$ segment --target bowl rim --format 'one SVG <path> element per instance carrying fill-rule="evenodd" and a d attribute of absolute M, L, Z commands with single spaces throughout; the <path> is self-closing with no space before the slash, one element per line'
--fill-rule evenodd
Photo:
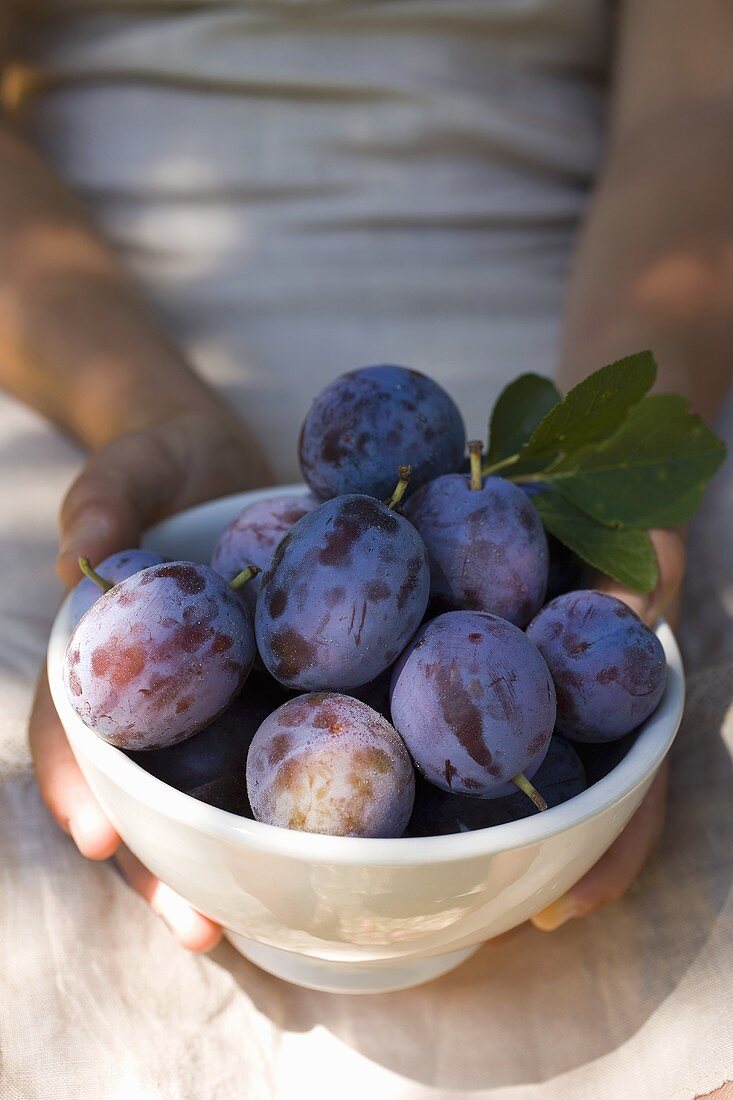
<path fill-rule="evenodd" d="M 640 728 L 637 739 L 621 762 L 602 779 L 561 805 L 523 819 L 468 832 L 431 837 L 363 838 L 334 836 L 300 832 L 245 818 L 204 803 L 158 779 L 84 725 L 66 698 L 62 680 L 62 664 L 70 633 L 70 593 L 54 618 L 48 643 L 47 664 L 51 695 L 72 748 L 82 767 L 86 760 L 131 797 L 173 820 L 208 836 L 315 863 L 394 866 L 438 863 L 497 854 L 536 844 L 582 824 L 621 803 L 654 774 L 672 744 L 681 723 L 685 693 L 682 659 L 672 630 L 663 619 L 655 628 L 669 664 L 666 689 L 658 707 Z M 204 503 L 170 517 L 147 531 L 141 544 L 155 548 L 157 538 L 169 538 L 176 527 L 206 524 L 215 515 L 234 514 L 246 505 L 264 497 L 306 491 L 306 485 L 290 485 L 235 494 Z"/>

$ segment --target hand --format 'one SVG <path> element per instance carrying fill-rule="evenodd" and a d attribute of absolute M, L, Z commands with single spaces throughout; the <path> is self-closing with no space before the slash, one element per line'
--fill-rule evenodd
<path fill-rule="evenodd" d="M 270 482 L 269 472 L 240 423 L 225 409 L 214 412 L 183 414 L 161 419 L 116 438 L 91 458 L 65 498 L 61 513 L 61 546 L 57 563 L 58 574 L 69 586 L 79 580 L 77 558 L 84 553 L 95 563 L 114 551 L 137 545 L 141 531 L 151 523 L 195 503 Z M 221 928 L 189 907 L 178 895 L 154 878 L 125 847 L 95 801 L 77 765 L 53 706 L 45 672 L 40 677 L 30 723 L 30 741 L 36 774 L 43 800 L 62 829 L 70 834 L 83 856 L 101 861 L 115 854 L 122 873 L 171 929 L 178 941 L 191 951 L 207 951 L 221 939 Z"/>
<path fill-rule="evenodd" d="M 539 930 L 552 931 L 574 917 L 586 916 L 600 908 L 617 900 L 624 894 L 643 867 L 661 835 L 665 817 L 668 765 L 665 760 L 640 806 L 617 839 L 589 872 L 564 895 L 532 918 L 532 922 Z M 596 587 L 623 600 L 635 610 L 647 623 L 652 624 L 663 614 L 673 622 L 677 613 L 679 594 L 685 566 L 684 544 L 680 535 L 670 529 L 651 532 L 659 562 L 660 580 L 653 592 L 647 595 L 632 592 L 603 577 Z"/>

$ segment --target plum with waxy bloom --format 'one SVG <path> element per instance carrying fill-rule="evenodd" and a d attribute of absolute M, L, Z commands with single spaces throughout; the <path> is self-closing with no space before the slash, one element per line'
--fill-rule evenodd
<path fill-rule="evenodd" d="M 305 419 L 300 438 L 300 462 L 304 480 L 318 497 L 324 500 L 347 494 L 362 493 L 382 499 L 388 498 L 394 483 L 394 470 L 407 461 L 413 466 L 412 489 L 440 475 L 458 470 L 463 457 L 466 438 L 462 417 L 453 400 L 437 382 L 416 371 L 393 365 L 368 366 L 342 375 L 327 386 L 315 399 Z"/>
<path fill-rule="evenodd" d="M 215 546 L 211 561 L 212 567 L 229 582 L 248 566 L 253 564 L 264 570 L 267 566 L 278 544 L 296 522 L 320 503 L 312 493 L 304 492 L 276 495 L 255 501 L 242 509 L 221 534 Z M 241 588 L 241 595 L 254 615 L 261 574 Z"/>
<path fill-rule="evenodd" d="M 421 534 L 429 555 L 431 580 L 431 604 L 438 610 L 473 610 L 493 613 L 519 626 L 524 626 L 543 604 L 548 580 L 548 557 L 547 540 L 539 515 L 526 494 L 518 487 L 498 477 L 484 478 L 480 487 L 472 488 L 471 479 L 463 474 L 451 474 L 433 480 L 412 495 L 406 503 L 405 514 Z"/>
<path fill-rule="evenodd" d="M 114 585 L 145 568 L 163 563 L 168 559 L 153 551 L 142 549 L 131 549 L 114 553 L 103 560 L 96 567 L 96 572 L 106 581 Z M 89 577 L 85 576 L 77 584 L 71 592 L 71 618 L 74 626 L 86 612 L 103 595 L 103 589 Z"/>
<path fill-rule="evenodd" d="M 608 594 L 593 590 L 577 590 L 558 597 L 546 606 L 527 627 L 527 634 L 543 655 L 555 682 L 558 708 L 557 730 L 575 741 L 608 741 L 628 734 L 649 717 L 659 704 L 665 689 L 667 670 L 665 654 L 659 639 L 625 603 Z"/>
<path fill-rule="evenodd" d="M 428 604 L 429 572 L 426 550 L 415 528 L 403 517 L 370 496 L 348 495 L 328 501 L 299 520 L 279 545 L 262 579 L 257 602 L 255 624 L 259 653 L 269 673 L 286 686 L 306 691 L 317 690 L 349 691 L 370 682 L 394 662 L 419 625 Z"/>
<path fill-rule="evenodd" d="M 360 837 L 396 837 L 402 835 L 411 814 L 414 797 L 414 774 L 410 757 L 399 735 L 383 717 L 360 700 L 336 693 L 308 693 L 286 703 L 265 720 L 252 741 L 247 762 L 247 788 L 255 818 L 270 824 L 307 832 Z"/>
<path fill-rule="evenodd" d="M 515 625 L 488 613 L 465 611 L 444 613 L 423 626 L 395 666 L 391 696 L 391 717 L 423 776 L 444 790 L 494 799 L 515 792 L 514 778 L 541 764 L 547 752 L 555 721 L 555 692 L 549 671 L 536 646 Z"/>
<path fill-rule="evenodd" d="M 153 749 L 183 741 L 222 713 L 242 687 L 254 662 L 255 646 L 251 615 L 236 593 L 211 567 L 187 562 L 172 562 L 143 569 L 102 595 L 81 620 L 70 637 L 64 661 L 64 683 L 68 699 L 81 720 L 107 742 L 125 749 Z"/>

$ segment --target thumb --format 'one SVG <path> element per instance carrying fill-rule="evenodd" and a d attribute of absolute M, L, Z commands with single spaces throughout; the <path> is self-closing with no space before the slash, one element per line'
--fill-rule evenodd
<path fill-rule="evenodd" d="M 141 530 L 163 509 L 174 492 L 177 481 L 176 467 L 171 455 L 161 442 L 148 433 L 120 437 L 102 449 L 90 459 L 70 489 L 62 505 L 60 517 L 60 547 L 56 565 L 57 574 L 69 586 L 79 581 L 78 557 L 87 555 L 94 565 L 113 552 L 138 545 Z"/>

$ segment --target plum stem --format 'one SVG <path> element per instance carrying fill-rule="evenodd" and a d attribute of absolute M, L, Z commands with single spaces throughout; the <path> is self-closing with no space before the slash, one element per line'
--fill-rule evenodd
<path fill-rule="evenodd" d="M 113 582 L 109 581 L 100 575 L 92 566 L 88 557 L 80 557 L 78 560 L 79 567 L 83 574 L 96 584 L 104 593 L 114 587 Z"/>
<path fill-rule="evenodd" d="M 473 491 L 481 490 L 483 486 L 481 457 L 483 450 L 483 443 L 479 440 L 473 440 L 468 442 L 468 447 L 470 462 L 470 489 Z"/>
<path fill-rule="evenodd" d="M 261 569 L 255 565 L 249 565 L 238 574 L 229 582 L 232 589 L 236 591 L 261 572 Z"/>
<path fill-rule="evenodd" d="M 399 466 L 398 473 L 399 480 L 390 498 L 386 503 L 386 507 L 390 509 L 394 509 L 399 505 L 403 498 L 407 488 L 412 472 L 412 466 Z"/>
<path fill-rule="evenodd" d="M 530 798 L 539 811 L 546 811 L 548 808 L 544 799 L 523 773 L 520 773 L 512 778 L 512 782 L 525 794 Z"/>

